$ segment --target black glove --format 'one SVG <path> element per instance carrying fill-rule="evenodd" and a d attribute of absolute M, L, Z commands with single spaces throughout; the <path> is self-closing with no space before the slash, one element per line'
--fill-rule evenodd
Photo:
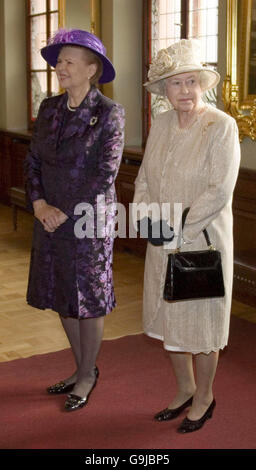
<path fill-rule="evenodd" d="M 147 238 L 150 243 L 155 246 L 161 246 L 165 243 L 173 240 L 174 236 L 173 228 L 169 226 L 165 220 L 161 220 L 153 223 L 153 225 L 151 221 L 148 217 L 144 217 L 144 218 L 137 222 L 138 229 L 141 238 Z"/>

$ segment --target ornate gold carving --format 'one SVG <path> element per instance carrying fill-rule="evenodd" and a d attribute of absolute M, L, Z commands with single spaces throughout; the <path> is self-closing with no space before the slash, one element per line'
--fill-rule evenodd
<path fill-rule="evenodd" d="M 90 8 L 91 24 L 91 28 L 90 32 L 94 34 L 99 37 L 101 37 L 100 24 L 100 0 L 90 0 Z"/>
<path fill-rule="evenodd" d="M 248 57 L 248 49 L 250 42 L 248 39 L 248 12 L 252 6 L 252 0 L 240 0 L 240 6 L 244 2 L 242 10 L 243 14 L 238 16 L 238 0 L 227 0 L 227 74 L 223 84 L 223 91 L 222 96 L 225 107 L 225 111 L 235 118 L 237 122 L 239 130 L 240 142 L 245 136 L 249 137 L 253 140 L 256 140 L 256 100 L 255 95 L 250 95 L 245 93 L 245 83 L 248 83 L 248 78 L 245 72 L 249 73 L 248 64 L 241 67 L 242 74 L 238 68 L 238 61 L 242 63 L 243 57 Z M 238 25 L 238 20 L 243 22 Z M 240 34 L 238 41 L 238 30 Z"/>
<path fill-rule="evenodd" d="M 64 28 L 65 26 L 66 9 L 66 5 L 65 0 L 58 0 L 59 17 L 58 26 L 60 28 Z"/>

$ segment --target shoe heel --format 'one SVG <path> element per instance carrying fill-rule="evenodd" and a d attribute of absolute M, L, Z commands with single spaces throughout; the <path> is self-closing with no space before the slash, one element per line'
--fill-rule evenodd
<path fill-rule="evenodd" d="M 95 372 L 95 376 L 97 380 L 99 376 L 99 370 L 97 366 L 95 366 L 94 370 Z"/>
<path fill-rule="evenodd" d="M 214 400 L 212 403 L 212 405 L 210 409 L 208 410 L 207 414 L 206 419 L 211 419 L 214 411 L 214 409 L 216 405 L 216 401 Z"/>

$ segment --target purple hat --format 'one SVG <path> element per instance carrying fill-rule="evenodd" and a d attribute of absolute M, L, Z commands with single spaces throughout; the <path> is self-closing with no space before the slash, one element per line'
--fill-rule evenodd
<path fill-rule="evenodd" d="M 41 55 L 52 67 L 56 67 L 58 56 L 62 47 L 69 45 L 75 45 L 83 47 L 90 49 L 93 53 L 99 57 L 102 63 L 103 67 L 103 72 L 99 80 L 99 83 L 104 83 L 111 82 L 115 77 L 115 71 L 113 66 L 109 59 L 106 56 L 106 50 L 99 38 L 92 34 L 88 32 L 83 30 L 73 29 L 70 30 L 60 29 L 49 41 L 48 45 L 41 49 Z"/>

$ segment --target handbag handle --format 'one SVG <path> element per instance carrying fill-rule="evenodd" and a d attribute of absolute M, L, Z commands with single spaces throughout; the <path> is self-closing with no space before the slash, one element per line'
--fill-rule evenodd
<path fill-rule="evenodd" d="M 212 244 L 211 243 L 209 236 L 209 235 L 206 229 L 204 229 L 203 232 L 205 239 L 209 249 L 213 250 L 214 249 Z M 187 215 L 190 209 L 190 207 L 186 207 L 188 208 L 185 208 L 182 214 L 182 231 L 183 229 Z"/>

